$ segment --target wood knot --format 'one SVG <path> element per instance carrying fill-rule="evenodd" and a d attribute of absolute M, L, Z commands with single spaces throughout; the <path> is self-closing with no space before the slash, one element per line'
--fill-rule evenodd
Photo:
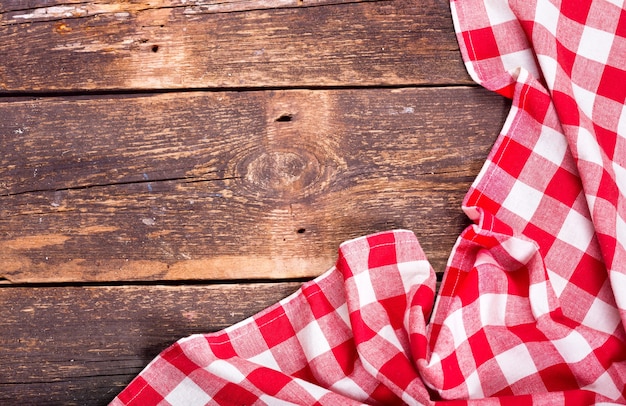
<path fill-rule="evenodd" d="M 261 151 L 257 150 L 255 154 L 247 157 L 240 168 L 248 188 L 253 188 L 257 195 L 276 198 L 282 198 L 287 197 L 292 198 L 303 197 L 310 194 L 315 187 L 320 187 L 319 182 L 322 175 L 322 169 L 319 161 L 315 154 L 305 150 L 287 150 Z"/>

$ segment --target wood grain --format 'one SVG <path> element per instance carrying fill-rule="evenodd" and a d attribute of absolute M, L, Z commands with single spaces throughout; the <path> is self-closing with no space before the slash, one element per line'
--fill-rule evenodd
<path fill-rule="evenodd" d="M 506 115 L 507 103 L 501 98 L 478 88 L 416 88 L 392 90 L 275 91 L 166 94 L 137 97 L 61 98 L 0 102 L 0 180 L 0 260 L 3 278 L 11 282 L 110 281 L 310 277 L 321 273 L 334 263 L 337 246 L 346 239 L 392 228 L 406 228 L 416 232 L 437 271 L 442 271 L 449 251 L 466 221 L 460 209 L 460 201 L 483 162 Z"/>
<path fill-rule="evenodd" d="M 18 405 L 106 405 L 120 391 L 161 351 L 178 339 L 190 334 L 216 331 L 248 317 L 299 289 L 299 283 L 274 283 L 268 284 L 193 286 L 153 286 L 21 288 L 0 287 L 0 331 L 0 403 Z"/>
<path fill-rule="evenodd" d="M 219 330 L 263 309 L 298 289 L 298 278 L 315 277 L 334 264 L 338 244 L 348 239 L 394 227 L 414 230 L 436 271 L 442 272 L 455 239 L 468 222 L 459 207 L 464 194 L 478 172 L 504 120 L 509 103 L 473 85 L 461 61 L 447 0 L 136 0 L 97 2 L 78 0 L 4 0 L 0 2 L 0 322 L 0 404 L 39 405 L 105 405 L 162 350 L 182 336 Z M 200 284 L 217 280 L 241 283 Z M 275 283 L 251 283 L 251 279 L 270 281 Z"/>
<path fill-rule="evenodd" d="M 28 1 L 15 11 L 15 4 L 6 6 L 0 15 L 0 92 L 59 92 L 164 89 L 349 86 L 443 84 L 471 84 L 460 57 L 447 2 L 435 0 L 417 2 L 406 0 L 363 2 L 315 2 L 313 7 L 293 6 L 294 1 L 266 1 L 252 9 L 251 2 L 181 2 L 171 1 L 92 3 L 42 1 Z"/>
<path fill-rule="evenodd" d="M 82 0 L 4 0 L 0 5 L 0 13 L 4 14 L 3 24 L 13 24 L 27 21 L 56 20 L 70 18 L 81 18 L 100 14 L 121 13 L 127 13 L 160 8 L 183 8 L 189 13 L 218 13 L 253 10 L 259 10 L 279 8 L 310 7 L 322 5 L 354 3 L 373 0 L 225 0 L 142 0 L 103 2 L 86 2 Z"/>

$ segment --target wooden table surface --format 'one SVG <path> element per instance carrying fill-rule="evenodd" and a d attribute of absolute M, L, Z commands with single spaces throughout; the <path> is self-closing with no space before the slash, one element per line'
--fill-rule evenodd
<path fill-rule="evenodd" d="M 276 302 L 333 265 L 338 245 L 345 240 L 379 231 L 403 227 L 416 233 L 436 272 L 442 272 L 457 235 L 468 223 L 460 208 L 463 195 L 481 167 L 505 119 L 509 103 L 475 85 L 465 71 L 457 45 L 447 2 L 440 0 L 160 0 L 96 2 L 77 0 L 3 0 L 0 4 L 0 360 L 0 404 L 107 404 L 158 352 L 185 335 L 219 330 Z"/>

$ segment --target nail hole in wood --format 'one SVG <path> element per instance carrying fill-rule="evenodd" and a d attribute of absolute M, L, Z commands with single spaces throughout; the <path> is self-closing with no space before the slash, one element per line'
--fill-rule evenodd
<path fill-rule="evenodd" d="M 302 234 L 306 232 L 306 229 L 304 228 L 299 228 L 297 231 L 298 234 Z"/>
<path fill-rule="evenodd" d="M 159 46 L 157 45 L 153 45 L 151 49 L 151 51 L 155 53 L 158 52 L 159 48 Z"/>
<path fill-rule="evenodd" d="M 274 121 L 279 122 L 288 122 L 292 121 L 292 115 L 288 114 L 283 114 Z"/>

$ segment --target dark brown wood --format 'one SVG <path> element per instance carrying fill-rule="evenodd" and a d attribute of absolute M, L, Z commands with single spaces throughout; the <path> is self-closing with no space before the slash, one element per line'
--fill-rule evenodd
<path fill-rule="evenodd" d="M 274 283 L 267 284 L 180 286 L 62 287 L 40 288 L 0 288 L 0 365 L 0 404 L 23 405 L 105 405 L 135 377 L 152 358 L 175 341 L 187 335 L 216 331 L 250 316 L 296 291 L 299 283 Z"/>
<path fill-rule="evenodd" d="M 315 7 L 297 7 L 309 2 L 273 1 L 262 2 L 255 11 L 251 2 L 192 2 L 172 1 L 95 3 L 44 1 L 28 1 L 16 10 L 17 3 L 6 7 L 0 16 L 0 92 L 25 92 L 150 89 L 219 88 L 401 85 L 471 83 L 462 63 L 451 21 L 448 2 L 440 0 L 419 1 L 405 0 L 328 4 L 324 1 L 314 3 Z M 237 7 L 251 10 L 231 12 Z"/>
<path fill-rule="evenodd" d="M 472 84 L 461 62 L 447 0 L 139 0 L 90 2 L 82 0 L 5 0 L 0 2 L 0 283 L 0 404 L 39 405 L 75 404 L 105 405 L 161 351 L 182 336 L 219 330 L 257 312 L 295 291 L 301 279 L 316 276 L 333 265 L 339 243 L 354 237 L 393 228 L 413 229 L 436 271 L 442 272 L 456 237 L 468 223 L 460 208 L 462 197 L 479 170 L 506 116 L 508 102 Z M 251 283 L 250 277 L 265 280 L 278 279 L 275 283 Z M 218 280 L 231 283 L 208 285 L 198 284 Z"/>
<path fill-rule="evenodd" d="M 481 88 L 426 88 L 425 89 L 237 92 L 168 94 L 137 97 L 59 98 L 0 102 L 0 220 L 0 258 L 2 276 L 12 282 L 103 281 L 309 277 L 323 272 L 334 263 L 337 246 L 346 239 L 392 228 L 414 229 L 438 272 L 442 271 L 451 247 L 466 222 L 459 205 L 463 196 L 481 166 L 504 119 L 508 103 Z"/>

